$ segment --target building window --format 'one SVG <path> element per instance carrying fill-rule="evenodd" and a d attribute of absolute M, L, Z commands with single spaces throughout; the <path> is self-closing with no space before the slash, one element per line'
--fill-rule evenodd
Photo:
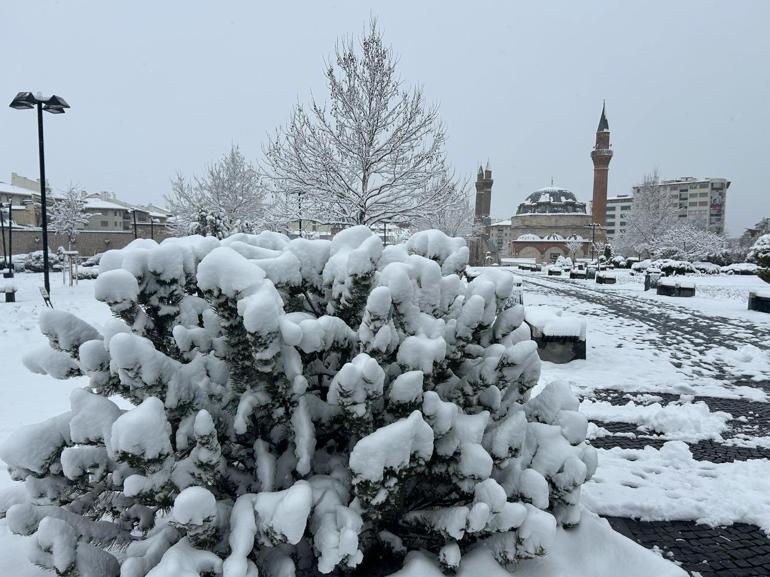
<path fill-rule="evenodd" d="M 100 226 L 104 227 L 108 227 L 109 226 L 109 222 L 107 221 L 100 221 Z"/>

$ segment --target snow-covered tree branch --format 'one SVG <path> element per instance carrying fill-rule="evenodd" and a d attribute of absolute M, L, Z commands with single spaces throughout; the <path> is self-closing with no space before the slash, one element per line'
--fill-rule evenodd
<path fill-rule="evenodd" d="M 359 224 L 373 225 L 382 222 L 411 222 L 455 205 L 458 186 L 446 162 L 444 129 L 440 121 L 437 108 L 427 103 L 421 89 L 405 90 L 396 72 L 396 60 L 391 50 L 385 46 L 376 22 L 372 21 L 366 34 L 356 45 L 352 39 L 338 43 L 334 60 L 327 67 L 325 74 L 329 92 L 328 105 L 312 99 L 308 106 L 296 105 L 287 125 L 279 129 L 265 149 L 266 167 L 277 207 L 289 208 L 283 220 L 302 217 L 328 223 Z M 297 212 L 301 201 L 301 215 Z"/>
<path fill-rule="evenodd" d="M 188 180 L 179 173 L 172 181 L 172 192 L 166 198 L 169 209 L 174 215 L 173 229 L 180 235 L 194 234 L 209 235 L 222 238 L 236 232 L 254 232 L 264 229 L 271 223 L 266 191 L 259 174 L 253 165 L 244 158 L 238 147 L 234 145 L 219 161 L 208 167 L 205 175 Z"/>

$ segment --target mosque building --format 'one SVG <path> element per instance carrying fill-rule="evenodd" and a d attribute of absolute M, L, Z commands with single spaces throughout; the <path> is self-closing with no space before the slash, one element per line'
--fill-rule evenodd
<path fill-rule="evenodd" d="M 594 181 L 591 210 L 570 191 L 565 188 L 553 185 L 535 191 L 519 204 L 515 214 L 508 219 L 489 225 L 489 238 L 497 249 L 499 258 L 533 258 L 538 262 L 553 262 L 560 256 L 570 256 L 574 258 L 587 258 L 591 256 L 593 242 L 606 240 L 605 226 L 608 178 L 608 169 L 612 154 L 608 121 L 603 107 L 596 135 L 596 142 L 591 154 L 594 165 Z M 477 215 L 480 204 L 489 213 L 492 179 L 491 170 L 488 165 L 486 170 L 479 169 L 477 181 Z"/>

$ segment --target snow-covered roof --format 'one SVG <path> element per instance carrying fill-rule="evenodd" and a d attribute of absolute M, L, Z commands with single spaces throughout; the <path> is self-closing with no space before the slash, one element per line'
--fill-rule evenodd
<path fill-rule="evenodd" d="M 87 198 L 84 207 L 86 210 L 91 209 L 102 210 L 106 209 L 113 210 L 129 210 L 126 206 L 109 201 L 99 198 L 92 198 Z"/>
<path fill-rule="evenodd" d="M 496 222 L 491 225 L 492 227 L 499 226 L 510 226 L 511 224 L 511 220 L 509 219 L 505 220 L 504 220 L 497 222 Z"/>
<path fill-rule="evenodd" d="M 524 214 L 562 214 L 566 213 L 571 214 L 586 214 L 586 204 L 577 200 L 574 194 L 569 190 L 554 186 L 550 186 L 539 189 L 532 193 L 518 206 L 517 215 Z"/>
<path fill-rule="evenodd" d="M 7 194 L 11 194 L 28 196 L 32 196 L 34 193 L 39 195 L 39 191 L 34 191 L 4 182 L 0 181 L 0 192 Z"/>

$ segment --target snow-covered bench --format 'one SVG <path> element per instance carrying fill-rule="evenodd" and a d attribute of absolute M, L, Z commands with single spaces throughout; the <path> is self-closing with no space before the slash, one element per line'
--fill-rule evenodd
<path fill-rule="evenodd" d="M 602 271 L 597 273 L 595 277 L 597 284 L 616 284 L 616 277 L 615 273 L 611 273 Z"/>
<path fill-rule="evenodd" d="M 751 291 L 749 294 L 748 309 L 761 312 L 770 313 L 770 289 L 765 291 Z"/>
<path fill-rule="evenodd" d="M 657 284 L 657 294 L 659 295 L 677 297 L 691 297 L 695 295 L 695 283 L 690 279 L 679 277 L 664 277 L 659 280 Z"/>
<path fill-rule="evenodd" d="M 587 270 L 583 268 L 573 268 L 569 274 L 570 279 L 587 279 Z"/>
<path fill-rule="evenodd" d="M 558 364 L 568 363 L 574 359 L 586 359 L 586 320 L 576 317 L 565 317 L 561 315 L 561 311 L 555 312 L 544 309 L 531 308 L 527 310 L 525 319 L 531 330 L 532 339 L 537 343 L 539 356 L 544 361 L 549 361 Z"/>
<path fill-rule="evenodd" d="M 5 293 L 5 302 L 15 302 L 15 295 L 17 291 L 16 286 L 12 283 L 7 282 L 3 283 L 0 283 L 0 293 Z"/>
<path fill-rule="evenodd" d="M 533 263 L 521 263 L 517 265 L 520 270 L 533 271 L 531 272 L 540 271 L 541 269 L 541 265 L 540 265 Z"/>

